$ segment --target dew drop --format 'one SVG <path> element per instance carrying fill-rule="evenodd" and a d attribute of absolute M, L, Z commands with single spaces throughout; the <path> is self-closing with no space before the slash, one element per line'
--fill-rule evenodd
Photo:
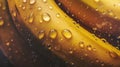
<path fill-rule="evenodd" d="M 95 2 L 99 2 L 101 0 L 94 0 Z"/>
<path fill-rule="evenodd" d="M 96 29 L 98 28 L 93 28 L 94 31 L 98 30 Z"/>
<path fill-rule="evenodd" d="M 26 3 L 27 1 L 28 0 L 23 0 L 23 3 Z"/>
<path fill-rule="evenodd" d="M 45 32 L 44 31 L 40 31 L 38 37 L 39 39 L 43 39 L 45 35 Z"/>
<path fill-rule="evenodd" d="M 2 9 L 5 10 L 6 10 L 6 7 L 4 5 Z"/>
<path fill-rule="evenodd" d="M 44 3 L 48 2 L 46 1 L 48 0 L 43 0 Z"/>
<path fill-rule="evenodd" d="M 15 18 L 17 15 L 17 14 L 14 10 L 12 14 Z"/>
<path fill-rule="evenodd" d="M 88 55 L 89 54 L 85 54 L 86 58 Z"/>
<path fill-rule="evenodd" d="M 120 36 L 118 36 L 117 39 L 120 39 Z"/>
<path fill-rule="evenodd" d="M 88 45 L 87 48 L 90 52 L 92 50 L 92 46 L 90 45 Z"/>
<path fill-rule="evenodd" d="M 104 64 L 103 62 L 101 65 L 102 67 L 106 65 Z"/>
<path fill-rule="evenodd" d="M 43 20 L 41 19 L 39 19 L 39 23 L 43 23 Z"/>
<path fill-rule="evenodd" d="M 119 57 L 118 56 L 117 53 L 113 52 L 110 51 L 109 53 L 110 57 L 115 58 Z"/>
<path fill-rule="evenodd" d="M 58 3 L 58 6 L 61 6 L 61 3 Z"/>
<path fill-rule="evenodd" d="M 57 31 L 54 29 L 53 29 L 49 31 L 49 36 L 51 39 L 55 39 L 57 36 Z"/>
<path fill-rule="evenodd" d="M 33 13 L 31 13 L 29 17 L 28 23 L 29 21 L 29 23 L 33 23 L 34 17 L 33 18 Z"/>
<path fill-rule="evenodd" d="M 98 63 L 100 62 L 97 58 L 95 62 Z"/>
<path fill-rule="evenodd" d="M 41 10 L 43 9 L 40 7 L 38 7 L 39 12 Z"/>
<path fill-rule="evenodd" d="M 31 5 L 36 3 L 36 0 L 30 0 L 30 3 Z"/>
<path fill-rule="evenodd" d="M 62 32 L 63 36 L 67 39 L 68 39 L 72 38 L 72 34 L 70 30 L 66 29 L 65 28 Z"/>
<path fill-rule="evenodd" d="M 101 39 L 105 44 L 107 42 L 106 39 L 102 38 Z"/>
<path fill-rule="evenodd" d="M 48 6 L 50 7 L 48 8 L 52 10 L 54 8 L 52 6 Z"/>
<path fill-rule="evenodd" d="M 27 8 L 24 6 L 22 6 L 22 9 L 25 10 Z"/>
<path fill-rule="evenodd" d="M 42 18 L 45 22 L 49 22 L 51 19 L 50 15 L 48 13 L 44 13 L 42 16 Z"/>
<path fill-rule="evenodd" d="M 3 26 L 4 24 L 4 22 L 1 18 L 0 20 L 0 26 Z"/>
<path fill-rule="evenodd" d="M 6 46 L 10 46 L 10 42 L 8 42 L 7 41 Z"/>
<path fill-rule="evenodd" d="M 85 44 L 84 46 L 84 42 L 79 42 L 79 46 L 82 48 L 84 48 Z"/>
<path fill-rule="evenodd" d="M 68 52 L 71 54 L 73 54 L 73 51 L 71 50 Z"/>
<path fill-rule="evenodd" d="M 60 15 L 59 12 L 58 14 L 57 12 L 56 17 L 58 17 L 59 19 Z"/>
<path fill-rule="evenodd" d="M 30 17 L 29 19 L 29 23 L 32 23 L 33 21 L 33 17 Z"/>

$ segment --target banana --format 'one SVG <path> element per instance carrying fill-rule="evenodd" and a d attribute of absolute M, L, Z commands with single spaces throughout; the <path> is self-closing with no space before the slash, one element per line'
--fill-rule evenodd
<path fill-rule="evenodd" d="M 76 67 L 115 67 L 120 67 L 120 51 L 112 46 L 107 42 L 106 41 L 104 42 L 93 34 L 89 32 L 79 25 L 71 18 L 67 15 L 60 9 L 55 2 L 55 0 L 8 0 L 8 2 L 12 18 L 14 19 L 14 24 L 21 24 L 20 27 L 24 26 L 27 27 L 28 31 L 29 29 L 33 35 L 41 41 L 44 43 L 39 45 L 43 45 L 47 48 L 52 52 L 67 62 Z M 17 26 L 16 26 L 19 32 L 21 32 L 19 27 Z M 24 31 L 22 34 L 23 35 L 25 35 Z M 61 5 L 60 2 L 58 5 Z M 15 13 L 16 15 L 13 14 Z"/>
<path fill-rule="evenodd" d="M 41 44 L 33 40 L 37 40 L 38 39 L 32 38 L 33 39 L 28 39 L 29 41 L 30 42 L 24 40 L 23 38 L 18 32 L 16 29 L 16 28 L 13 23 L 13 21 L 10 15 L 8 6 L 7 5 L 7 0 L 0 0 L 0 49 L 9 60 L 11 64 L 15 67 L 41 67 L 39 66 L 44 67 L 51 67 L 49 66 L 55 67 L 56 64 L 59 67 L 64 67 L 66 66 L 63 61 L 58 58 L 53 54 L 42 46 L 40 45 L 37 44 Z M 35 42 L 37 43 L 35 43 L 33 45 L 32 41 L 34 41 Z M 14 16 L 16 15 L 14 12 Z M 52 60 L 54 59 L 55 61 Z M 31 40 L 32 40 L 31 42 L 30 40 Z M 50 57 L 52 58 L 49 58 Z"/>
<path fill-rule="evenodd" d="M 72 0 L 56 0 L 57 3 L 61 2 L 60 3 L 62 4 L 61 8 L 70 15 L 71 15 L 71 17 L 75 18 L 76 21 L 82 25 L 80 26 L 82 26 L 91 32 L 92 32 L 98 35 L 99 37 L 104 38 L 108 41 L 115 46 L 119 47 L 120 43 L 119 44 L 120 38 L 119 38 L 120 36 L 120 31 L 119 31 L 120 29 L 119 24 L 120 26 L 119 21 L 120 23 L 120 17 L 119 17 L 120 15 L 118 5 L 119 1 L 117 0 L 112 1 L 106 0 L 89 0 L 91 1 L 85 0 L 76 0 L 78 1 Z M 110 2 L 108 5 L 108 1 Z M 117 6 L 114 6 L 115 5 Z"/>

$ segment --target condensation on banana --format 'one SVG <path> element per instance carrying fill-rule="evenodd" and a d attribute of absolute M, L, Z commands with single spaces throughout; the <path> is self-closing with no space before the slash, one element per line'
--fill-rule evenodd
<path fill-rule="evenodd" d="M 38 41 L 43 41 L 44 46 L 48 47 L 47 48 L 67 62 L 68 62 L 77 67 L 91 67 L 95 66 L 100 67 L 120 67 L 120 51 L 115 48 L 109 44 L 109 43 L 104 40 L 103 41 L 95 36 L 94 34 L 90 33 L 79 25 L 71 18 L 62 11 L 57 5 L 54 0 L 8 0 L 9 6 L 11 13 L 12 16 L 15 21 L 17 20 L 18 22 L 18 24 L 24 24 L 32 33 L 34 35 L 40 40 Z M 61 5 L 61 3 L 57 4 L 60 5 Z M 17 24 L 17 22 L 14 23 Z M 15 12 L 15 16 L 14 14 Z M 22 19 L 22 23 L 21 21 Z M 19 29 L 18 30 L 19 32 Z"/>
<path fill-rule="evenodd" d="M 119 7 L 120 5 L 120 1 L 118 0 L 111 1 L 109 0 L 89 0 L 91 1 L 84 0 L 80 0 L 83 2 L 87 4 L 98 11 L 103 12 L 101 13 L 106 14 L 117 19 L 117 18 L 120 19 L 120 15 L 119 11 L 120 11 Z"/>
<path fill-rule="evenodd" d="M 63 67 L 64 65 L 64 64 L 62 65 L 58 65 L 60 64 L 63 62 L 59 60 L 55 57 L 55 55 L 50 54 L 50 52 L 42 47 L 43 46 L 39 46 L 37 43 L 33 43 L 35 44 L 26 41 L 23 38 L 19 33 L 13 23 L 12 17 L 11 17 L 8 9 L 7 0 L 0 0 L 0 50 L 2 50 L 2 51 L 7 58 L 14 67 L 41 67 L 39 66 L 44 67 L 54 66 L 53 62 L 54 63 L 55 62 L 51 61 L 52 60 L 48 57 L 52 57 L 54 56 L 57 62 L 61 62 L 58 64 L 56 62 L 55 64 L 60 66 L 57 67 Z M 13 13 L 14 16 L 16 16 L 16 13 Z M 0 66 L 1 67 L 6 67 L 7 65 L 6 66 Z M 7 62 L 2 62 L 5 63 L 7 64 Z M 36 40 L 35 38 L 34 40 Z M 45 53 L 42 53 L 43 52 Z M 46 55 L 48 56 L 45 56 Z M 0 64 L 1 65 L 1 62 Z"/>
<path fill-rule="evenodd" d="M 91 1 L 83 0 L 76 0 L 78 1 L 72 0 L 55 0 L 57 4 L 58 3 L 60 3 L 63 5 L 60 5 L 60 8 L 66 12 L 70 17 L 74 18 L 74 19 L 77 23 L 81 24 L 81 26 L 85 28 L 89 31 L 94 33 L 97 36 L 101 38 L 104 38 L 105 39 L 114 46 L 118 48 L 119 48 L 120 42 L 120 26 L 119 28 L 120 24 L 120 19 L 118 18 L 114 18 L 118 16 L 115 14 L 113 13 L 116 13 L 113 8 L 114 7 L 118 7 L 118 5 L 114 6 L 113 4 L 117 3 L 116 2 L 116 0 L 112 1 L 113 2 L 108 5 L 113 6 L 111 7 L 107 7 L 106 7 L 107 6 L 105 5 L 109 3 L 107 2 L 106 2 L 103 4 L 100 3 L 103 1 L 109 1 L 107 0 L 100 0 L 100 2 L 96 0 L 89 0 Z M 115 9 L 119 11 L 119 7 L 118 9 Z M 106 10 L 105 7 L 108 8 Z M 101 10 L 103 10 L 104 8 L 104 11 Z M 99 8 L 101 9 L 98 9 Z M 119 13 L 118 14 L 119 16 Z"/>

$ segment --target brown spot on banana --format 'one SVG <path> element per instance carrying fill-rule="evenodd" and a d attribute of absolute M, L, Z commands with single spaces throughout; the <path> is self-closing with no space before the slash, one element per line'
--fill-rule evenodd
<path fill-rule="evenodd" d="M 68 62 L 77 67 L 94 67 L 92 66 L 101 67 L 119 67 L 120 65 L 120 51 L 115 48 L 108 43 L 106 42 L 104 42 L 80 26 L 72 19 L 61 10 L 57 5 L 54 0 L 35 0 L 36 2 L 32 4 L 30 4 L 30 1 L 24 2 L 21 0 L 10 0 L 12 1 L 8 1 L 11 13 L 12 16 L 12 11 L 16 11 L 16 13 L 20 16 L 18 17 L 14 17 L 12 18 L 18 21 L 23 21 L 21 22 L 17 22 L 24 25 L 31 31 L 34 36 L 44 43 L 44 47 L 45 46 L 54 53 L 60 57 L 64 60 Z M 16 4 L 16 9 L 15 7 Z"/>

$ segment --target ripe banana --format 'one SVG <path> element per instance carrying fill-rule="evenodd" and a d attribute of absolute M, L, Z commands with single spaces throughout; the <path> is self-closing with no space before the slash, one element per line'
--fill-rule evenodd
<path fill-rule="evenodd" d="M 67 15 L 59 8 L 55 2 L 55 0 L 8 0 L 8 2 L 11 14 L 14 20 L 15 25 L 20 24 L 26 26 L 31 32 L 35 37 L 39 39 L 39 41 L 42 41 L 44 46 L 48 47 L 47 48 L 67 62 L 70 63 L 76 67 L 115 67 L 120 67 L 120 51 L 115 48 L 108 43 L 109 42 L 104 42 L 100 39 L 95 36 L 91 33 L 86 30 L 80 26 L 71 18 Z M 22 35 L 26 34 L 23 31 Z M 18 31 L 20 31 L 20 28 L 18 28 Z M 60 4 L 61 3 L 57 4 L 60 5 Z"/>
<path fill-rule="evenodd" d="M 13 23 L 13 21 L 11 17 L 8 9 L 9 9 L 7 5 L 7 0 L 0 0 L 0 50 L 2 50 L 6 57 L 7 57 L 14 67 L 41 67 L 39 66 L 44 67 L 51 67 L 49 66 L 55 67 L 55 63 L 58 67 L 64 67 L 66 66 L 63 61 L 62 61 L 54 55 L 50 53 L 51 52 L 47 50 L 40 45 L 38 45 L 38 42 L 34 41 L 37 43 L 32 44 L 34 43 L 30 43 L 30 39 L 29 38 L 29 42 L 24 40 L 23 38 L 18 32 L 16 29 L 16 28 Z M 32 38 L 33 40 L 31 41 L 37 40 L 33 38 Z M 16 15 L 15 12 L 14 15 Z M 13 66 L 8 66 L 11 67 Z M 1 65 L 0 67 L 2 67 Z M 4 67 L 6 67 L 5 65 Z M 49 58 L 50 57 L 52 58 Z M 56 61 L 53 61 L 54 60 Z"/>
<path fill-rule="evenodd" d="M 71 15 L 71 17 L 75 18 L 77 22 L 81 24 L 81 26 L 85 27 L 88 30 L 98 35 L 99 37 L 104 38 L 108 41 L 115 46 L 119 47 L 120 45 L 120 30 L 119 32 L 120 28 L 120 22 L 119 24 L 120 20 L 120 15 L 119 11 L 120 9 L 118 8 L 119 6 L 118 4 L 120 1 L 118 0 L 111 1 L 107 0 L 89 0 L 91 1 L 85 0 L 76 0 L 78 1 L 72 0 L 56 0 L 56 2 L 60 3 L 58 2 L 62 3 L 62 4 L 61 8 L 69 14 Z"/>

